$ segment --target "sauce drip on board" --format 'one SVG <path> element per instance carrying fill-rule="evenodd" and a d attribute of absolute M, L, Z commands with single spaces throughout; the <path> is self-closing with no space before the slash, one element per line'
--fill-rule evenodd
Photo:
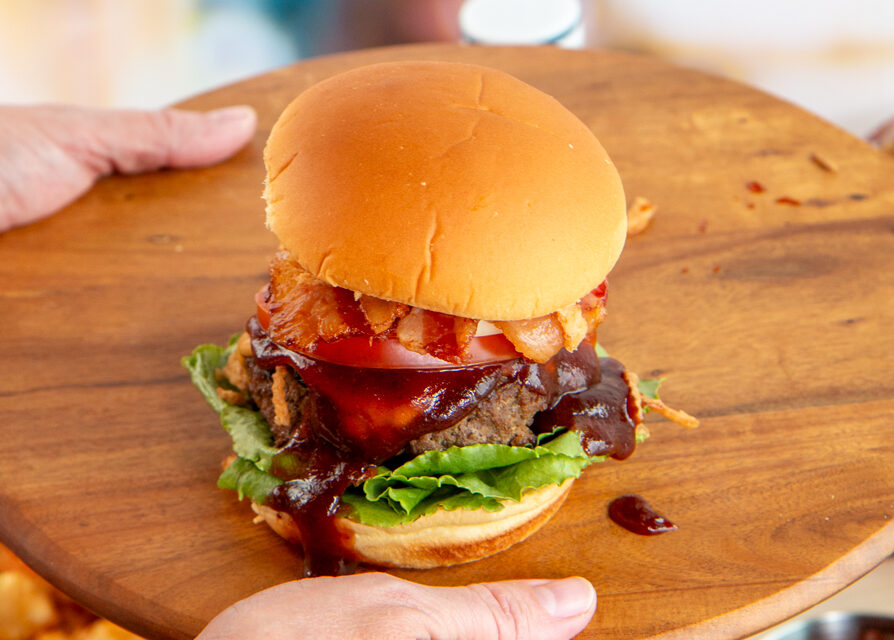
<path fill-rule="evenodd" d="M 542 365 L 521 358 L 497 364 L 443 370 L 369 369 L 327 363 L 286 349 L 273 342 L 253 316 L 247 324 L 257 365 L 269 370 L 279 365 L 290 365 L 309 389 L 308 400 L 303 407 L 301 425 L 274 459 L 273 472 L 285 481 L 268 497 L 267 506 L 290 514 L 298 527 L 304 548 L 306 576 L 344 573 L 353 558 L 350 538 L 335 525 L 343 491 L 371 476 L 377 465 L 400 453 L 408 442 L 425 434 L 446 429 L 465 417 L 502 380 L 510 379 L 545 397 L 549 410 L 539 413 L 532 428 L 537 433 L 548 433 L 560 426 L 579 431 L 587 454 L 625 459 L 634 450 L 637 405 L 623 376 L 623 365 L 609 358 L 599 358 L 587 343 L 572 353 L 564 351 Z"/>
<path fill-rule="evenodd" d="M 632 494 L 619 497 L 611 502 L 608 509 L 610 519 L 620 526 L 636 534 L 651 536 L 677 530 L 677 526 L 672 522 L 659 514 L 640 496 Z"/>
<path fill-rule="evenodd" d="M 760 183 L 756 181 L 748 181 L 745 186 L 748 190 L 753 193 L 761 193 L 766 190 L 764 186 Z"/>

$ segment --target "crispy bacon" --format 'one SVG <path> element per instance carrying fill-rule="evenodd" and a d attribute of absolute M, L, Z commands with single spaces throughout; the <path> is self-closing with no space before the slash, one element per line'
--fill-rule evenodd
<path fill-rule="evenodd" d="M 555 313 L 548 315 L 528 320 L 495 322 L 494 323 L 519 352 L 526 357 L 539 363 L 546 362 L 564 347 L 564 333 Z"/>
<path fill-rule="evenodd" d="M 670 421 L 675 423 L 687 429 L 697 428 L 700 423 L 698 419 L 682 410 L 672 408 L 667 405 L 659 398 L 651 398 L 642 394 L 639 390 L 639 379 L 637 375 L 630 371 L 626 371 L 624 375 L 633 394 L 635 400 L 638 405 L 643 408 L 647 408 L 658 413 Z"/>
<path fill-rule="evenodd" d="M 271 278 L 268 301 L 270 316 L 269 334 L 274 341 L 285 346 L 309 350 L 318 340 L 331 341 L 354 333 L 340 311 L 336 288 L 312 276 L 284 251 L 279 251 L 275 255 L 270 267 Z"/>
<path fill-rule="evenodd" d="M 577 303 L 563 308 L 549 315 L 529 320 L 498 322 L 494 323 L 512 343 L 515 348 L 526 357 L 540 363 L 546 362 L 563 348 L 573 352 L 584 338 L 595 343 L 597 327 L 605 317 L 605 282 L 585 296 Z"/>
<path fill-rule="evenodd" d="M 605 282 L 600 287 L 587 294 L 577 303 L 581 310 L 582 315 L 587 325 L 587 332 L 586 336 L 588 340 L 595 343 L 596 339 L 597 329 L 604 319 L 606 315 L 605 294 Z"/>
<path fill-rule="evenodd" d="M 563 345 L 566 350 L 570 351 L 574 351 L 580 343 L 586 336 L 588 332 L 588 325 L 583 315 L 581 308 L 576 303 L 555 311 L 556 318 L 563 332 Z"/>
<path fill-rule="evenodd" d="M 271 280 L 267 300 L 270 317 L 269 334 L 274 341 L 287 347 L 311 350 L 318 341 L 328 342 L 351 336 L 395 336 L 407 350 L 433 356 L 452 363 L 461 363 L 469 357 L 471 342 L 475 335 L 480 321 L 416 308 L 335 287 L 312 276 L 285 251 L 281 250 L 275 255 L 270 267 Z M 493 322 L 520 353 L 535 362 L 546 362 L 563 348 L 573 352 L 584 338 L 595 342 L 596 330 L 605 315 L 605 287 L 604 283 L 575 303 L 546 316 L 526 320 Z"/>
<path fill-rule="evenodd" d="M 637 196 L 628 209 L 628 226 L 627 233 L 628 237 L 640 234 L 646 230 L 650 224 L 657 210 L 657 206 L 645 198 Z"/>
<path fill-rule="evenodd" d="M 425 340 L 424 319 L 425 312 L 421 309 L 413 307 L 408 314 L 399 320 L 395 333 L 397 338 L 403 347 L 411 351 L 422 354 L 426 354 L 425 346 L 426 344 Z"/>
<path fill-rule="evenodd" d="M 459 363 L 468 357 L 470 343 L 476 332 L 478 321 L 420 309 L 413 307 L 408 314 L 399 320 L 396 328 L 395 335 L 402 345 L 409 350 L 422 354 L 427 354 L 452 363 Z"/>
<path fill-rule="evenodd" d="M 364 315 L 366 322 L 374 334 L 378 335 L 387 331 L 394 325 L 395 321 L 404 317 L 411 311 L 408 305 L 396 302 L 383 300 L 372 296 L 364 295 L 360 295 L 359 300 L 359 306 Z"/>
<path fill-rule="evenodd" d="M 479 321 L 457 316 L 453 316 L 454 324 L 453 330 L 455 336 L 456 348 L 460 361 L 469 357 L 471 341 L 475 337 L 478 327 Z"/>
<path fill-rule="evenodd" d="M 682 426 L 687 429 L 692 429 L 699 426 L 699 420 L 693 416 L 682 410 L 671 408 L 659 399 L 647 398 L 643 397 L 643 405 L 651 410 L 655 411 L 670 421 Z"/>

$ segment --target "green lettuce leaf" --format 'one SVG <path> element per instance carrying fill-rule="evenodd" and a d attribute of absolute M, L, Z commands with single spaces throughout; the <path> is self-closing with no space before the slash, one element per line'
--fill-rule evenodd
<path fill-rule="evenodd" d="M 495 510 L 501 509 L 500 500 L 520 500 L 525 491 L 552 484 L 559 484 L 570 477 L 577 477 L 586 466 L 602 458 L 588 458 L 581 446 L 577 432 L 565 432 L 550 438 L 541 438 L 541 443 L 534 447 L 519 447 L 495 444 L 480 444 L 423 453 L 397 468 L 379 467 L 376 476 L 366 481 L 361 488 L 349 490 L 346 502 L 356 508 L 349 516 L 367 524 L 386 526 L 411 521 L 438 508 L 485 508 Z M 361 502 L 390 506 L 386 514 L 381 508 L 367 509 Z"/>
<path fill-rule="evenodd" d="M 394 508 L 391 502 L 384 500 L 373 502 L 366 499 L 361 492 L 352 487 L 342 497 L 342 503 L 349 506 L 351 510 L 348 515 L 351 519 L 370 525 L 388 527 L 408 523 L 424 515 L 429 515 L 440 509 L 451 511 L 458 509 L 483 509 L 489 511 L 497 511 L 503 508 L 502 504 L 496 499 L 466 492 L 452 491 L 448 489 L 434 492 L 421 502 L 409 513 Z"/>
<path fill-rule="evenodd" d="M 274 440 L 267 422 L 258 411 L 225 403 L 226 405 L 220 413 L 221 424 L 233 438 L 233 450 L 238 456 L 253 461 L 261 471 L 269 471 L 272 465 L 272 459 L 278 450 L 272 445 Z"/>
<path fill-rule="evenodd" d="M 282 480 L 258 468 L 254 462 L 245 458 L 237 457 L 224 471 L 220 476 L 217 483 L 219 488 L 236 490 L 240 501 L 245 497 L 259 504 L 263 504 L 269 494 L 280 484 Z"/>
<path fill-rule="evenodd" d="M 271 489 L 283 481 L 268 473 L 277 450 L 273 445 L 273 436 L 266 421 L 258 411 L 230 404 L 218 396 L 217 388 L 221 383 L 217 380 L 216 371 L 225 365 L 239 335 L 232 337 L 225 349 L 215 345 L 202 345 L 196 348 L 191 355 L 182 359 L 183 366 L 189 371 L 192 381 L 219 416 L 222 426 L 230 435 L 233 441 L 233 449 L 238 457 L 222 474 L 218 482 L 220 487 L 237 490 L 241 500 L 244 494 L 261 504 Z M 261 494 L 262 487 L 270 487 L 266 493 Z M 253 473 L 249 466 L 257 472 Z"/>
<path fill-rule="evenodd" d="M 181 359 L 181 363 L 189 372 L 193 383 L 213 409 L 219 414 L 228 403 L 218 396 L 217 391 L 219 385 L 214 372 L 224 366 L 234 346 L 233 339 L 225 350 L 216 345 L 201 345 L 195 348 L 192 354 Z"/>
<path fill-rule="evenodd" d="M 640 379 L 638 385 L 638 389 L 643 396 L 653 399 L 659 399 L 658 393 L 658 389 L 665 379 L 665 378 L 644 379 Z"/>

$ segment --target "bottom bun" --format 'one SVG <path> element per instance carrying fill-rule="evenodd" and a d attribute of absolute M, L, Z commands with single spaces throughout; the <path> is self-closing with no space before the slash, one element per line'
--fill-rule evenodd
<path fill-rule="evenodd" d="M 548 521 L 563 503 L 573 483 L 572 478 L 559 485 L 550 485 L 526 493 L 520 502 L 503 501 L 503 508 L 496 512 L 460 509 L 452 511 L 440 510 L 407 524 L 390 527 L 379 527 L 362 524 L 343 517 L 338 518 L 337 526 L 353 535 L 353 548 L 358 560 L 380 566 L 400 568 L 429 568 L 449 566 L 477 560 L 504 550 L 528 537 Z M 300 532 L 289 514 L 253 503 L 252 508 L 276 533 L 293 543 L 300 543 Z"/>

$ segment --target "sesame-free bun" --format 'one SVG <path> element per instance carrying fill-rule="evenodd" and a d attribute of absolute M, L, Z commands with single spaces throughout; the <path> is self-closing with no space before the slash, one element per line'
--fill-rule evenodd
<path fill-rule="evenodd" d="M 286 108 L 271 132 L 264 154 L 267 168 L 267 225 L 303 267 L 326 282 L 377 297 L 455 315 L 488 320 L 516 320 L 541 316 L 576 301 L 604 279 L 621 252 L 626 232 L 625 200 L 619 176 L 608 155 L 585 124 L 550 96 L 501 71 L 472 65 L 440 62 L 395 62 L 362 67 L 326 79 L 303 92 Z"/>
<path fill-rule="evenodd" d="M 344 517 L 338 517 L 337 525 L 341 530 L 350 532 L 353 550 L 358 560 L 379 566 L 423 569 L 455 565 L 480 559 L 497 553 L 528 537 L 548 521 L 564 501 L 573 483 L 572 478 L 559 485 L 551 485 L 526 493 L 520 502 L 505 501 L 502 509 L 496 512 L 460 509 L 452 511 L 437 510 L 434 514 L 422 517 L 409 524 L 392 527 L 378 527 L 361 524 Z M 300 543 L 300 532 L 289 514 L 252 503 L 253 509 L 276 533 L 293 543 Z"/>

